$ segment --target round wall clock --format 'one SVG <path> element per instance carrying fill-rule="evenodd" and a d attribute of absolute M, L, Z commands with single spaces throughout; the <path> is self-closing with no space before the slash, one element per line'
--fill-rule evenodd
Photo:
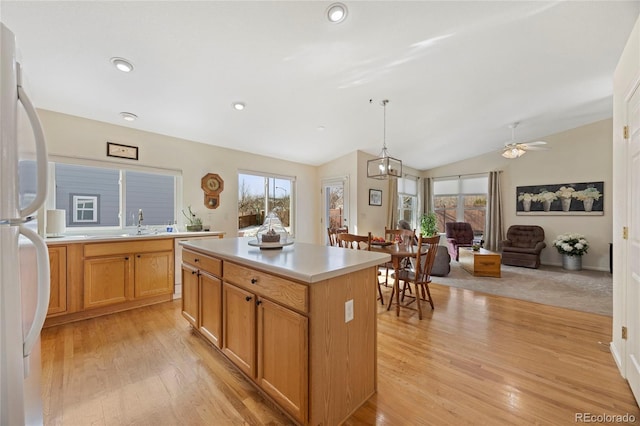
<path fill-rule="evenodd" d="M 217 174 L 209 173 L 203 177 L 201 183 L 201 187 L 206 194 L 212 195 L 216 195 L 222 192 L 224 186 L 224 182 L 221 177 Z"/>

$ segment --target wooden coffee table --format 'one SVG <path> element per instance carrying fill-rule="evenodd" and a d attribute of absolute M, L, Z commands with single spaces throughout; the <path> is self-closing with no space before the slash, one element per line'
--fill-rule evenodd
<path fill-rule="evenodd" d="M 459 262 L 463 269 L 475 276 L 497 277 L 501 277 L 501 255 L 498 253 L 483 249 L 482 248 L 478 251 L 474 251 L 470 248 L 462 247 L 459 250 Z"/>

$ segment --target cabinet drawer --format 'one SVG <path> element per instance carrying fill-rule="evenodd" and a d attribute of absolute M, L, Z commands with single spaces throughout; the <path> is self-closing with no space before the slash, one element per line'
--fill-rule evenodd
<path fill-rule="evenodd" d="M 219 259 L 211 257 L 198 253 L 188 250 L 184 249 L 182 253 L 182 261 L 197 268 L 207 272 L 215 276 L 222 277 L 222 261 Z"/>
<path fill-rule="evenodd" d="M 258 295 L 267 297 L 276 302 L 302 312 L 308 312 L 308 286 L 297 283 L 262 272 L 256 271 L 233 263 L 227 262 L 225 266 L 224 280 L 254 293 Z"/>
<path fill-rule="evenodd" d="M 89 243 L 84 245 L 84 257 L 119 255 L 134 253 L 138 253 L 173 250 L 173 239 L 148 239 L 150 240 L 134 241 L 112 242 Z"/>

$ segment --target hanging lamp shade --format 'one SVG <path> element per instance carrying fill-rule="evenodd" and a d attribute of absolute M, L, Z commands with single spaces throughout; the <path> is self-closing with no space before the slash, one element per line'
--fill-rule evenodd
<path fill-rule="evenodd" d="M 381 103 L 384 111 L 383 120 L 383 147 L 378 157 L 367 162 L 367 177 L 382 180 L 390 178 L 397 178 L 402 176 L 402 161 L 389 155 L 386 145 L 386 106 L 389 101 L 384 99 Z"/>

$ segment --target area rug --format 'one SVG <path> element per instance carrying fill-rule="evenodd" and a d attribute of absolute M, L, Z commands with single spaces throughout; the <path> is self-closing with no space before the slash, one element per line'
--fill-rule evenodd
<path fill-rule="evenodd" d="M 502 265 L 501 278 L 481 277 L 475 277 L 463 270 L 458 262 L 452 260 L 450 274 L 445 277 L 433 277 L 433 283 L 456 287 L 507 297 L 604 315 L 612 316 L 612 275 L 608 272 L 588 270 L 576 271 L 567 271 L 559 267 L 541 265 L 540 269 L 532 269 Z"/>

